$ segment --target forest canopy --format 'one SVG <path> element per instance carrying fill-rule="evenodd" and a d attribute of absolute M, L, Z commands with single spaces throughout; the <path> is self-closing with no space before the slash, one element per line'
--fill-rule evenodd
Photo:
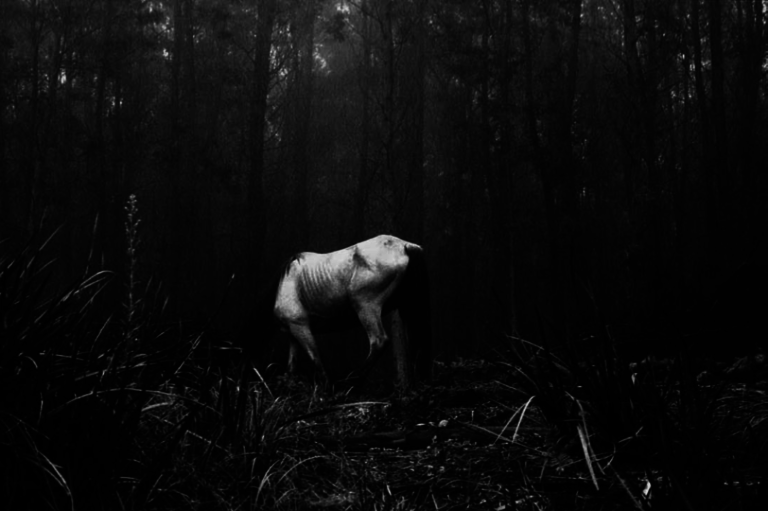
<path fill-rule="evenodd" d="M 591 335 L 608 335 L 632 343 L 688 331 L 715 311 L 720 318 L 728 309 L 722 297 L 743 297 L 743 285 L 756 285 L 766 256 L 766 49 L 765 6 L 762 0 L 355 0 L 5 0 L 0 3 L 0 238 L 16 244 L 39 232 L 60 229 L 53 241 L 64 280 L 80 273 L 94 246 L 104 266 L 119 273 L 125 269 L 124 206 L 131 193 L 139 197 L 141 278 L 161 280 L 173 310 L 186 319 L 204 316 L 223 300 L 228 304 L 217 320 L 234 332 L 247 321 L 259 291 L 283 258 L 298 250 L 331 251 L 386 231 L 426 247 L 433 287 L 437 351 L 448 357 L 475 353 L 508 335 L 575 341 Z"/>

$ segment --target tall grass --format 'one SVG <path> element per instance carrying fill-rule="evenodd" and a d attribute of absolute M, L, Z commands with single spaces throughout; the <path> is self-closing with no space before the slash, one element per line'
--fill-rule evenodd
<path fill-rule="evenodd" d="M 612 340 L 606 337 L 596 350 L 563 350 L 558 353 L 519 339 L 513 340 L 514 356 L 509 365 L 517 382 L 523 386 L 560 436 L 554 442 L 568 453 L 596 494 L 609 495 L 614 492 L 618 501 L 638 509 L 758 509 L 767 501 L 768 489 L 756 473 L 767 474 L 768 434 L 765 388 L 722 380 L 715 384 L 703 384 L 694 369 L 697 361 L 685 350 L 668 360 L 649 359 L 633 365 L 616 354 Z"/>
<path fill-rule="evenodd" d="M 406 509 L 438 507 L 432 489 L 449 488 L 453 483 L 431 475 L 402 491 L 393 491 L 381 467 L 332 446 L 381 421 L 382 416 L 369 412 L 371 403 L 337 404 L 315 387 L 282 381 L 266 382 L 241 353 L 209 330 L 188 334 L 175 327 L 161 286 L 143 273 L 140 210 L 136 197 L 130 197 L 125 207 L 125 256 L 122 268 L 101 268 L 95 249 L 79 277 L 63 286 L 54 254 L 57 233 L 16 250 L 0 245 L 0 509 L 102 510 L 165 510 L 199 508 L 233 510 L 330 508 L 335 509 Z M 600 505 L 642 509 L 756 509 L 767 500 L 764 478 L 768 447 L 768 389 L 760 379 L 750 382 L 721 378 L 702 383 L 686 350 L 670 361 L 646 361 L 633 369 L 613 351 L 613 341 L 606 336 L 595 349 L 555 352 L 517 339 L 506 371 L 531 399 L 501 432 L 514 444 L 527 409 L 538 408 L 556 433 L 544 445 L 529 449 L 531 462 L 544 460 L 538 474 L 553 467 L 558 475 L 575 473 L 572 495 L 605 496 Z M 542 475 L 537 478 L 520 468 L 525 495 L 544 496 Z M 562 508 L 555 495 L 518 502 L 533 508 Z M 422 458 L 443 465 L 438 444 L 432 451 L 412 457 L 414 469 Z M 471 505 L 473 493 L 460 495 Z M 504 432 L 515 420 L 513 435 Z"/>
<path fill-rule="evenodd" d="M 203 352 L 219 349 L 208 331 L 182 336 L 167 316 L 161 287 L 142 277 L 139 203 L 133 195 L 126 204 L 125 267 L 111 270 L 99 268 L 93 255 L 82 275 L 66 287 L 56 285 L 57 259 L 53 256 L 56 233 L 41 242 L 32 241 L 20 250 L 6 249 L 0 259 L 0 509 L 188 509 L 193 506 L 232 510 L 298 508 L 307 490 L 299 482 L 333 460 L 299 433 L 303 423 L 296 418 L 323 404 L 318 393 L 281 391 L 278 396 L 234 349 L 229 361 L 215 366 Z"/>
<path fill-rule="evenodd" d="M 97 342 L 101 328 L 95 328 L 88 313 L 111 278 L 111 274 L 104 271 L 89 272 L 68 287 L 56 289 L 50 284 L 56 263 L 46 257 L 47 250 L 56 233 L 41 242 L 31 243 L 14 253 L 7 249 L 0 259 L 0 406 L 0 438 L 3 484 L 9 503 L 25 503 L 30 499 L 56 508 L 73 507 L 72 478 L 62 465 L 58 453 L 64 447 L 55 443 L 55 432 L 64 428 L 60 422 L 68 410 L 67 404 L 88 390 L 88 372 L 75 377 L 71 369 L 84 366 L 88 356 L 86 346 Z"/>

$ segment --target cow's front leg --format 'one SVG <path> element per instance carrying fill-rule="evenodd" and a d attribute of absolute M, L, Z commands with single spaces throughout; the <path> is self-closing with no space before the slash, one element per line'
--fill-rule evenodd
<path fill-rule="evenodd" d="M 388 340 L 388 337 L 381 318 L 381 308 L 377 303 L 360 305 L 357 310 L 357 314 L 360 321 L 367 334 L 369 342 L 369 352 L 367 357 L 360 370 L 356 372 L 356 378 L 360 380 L 365 378 L 378 360 Z"/>
<path fill-rule="evenodd" d="M 288 326 L 290 332 L 294 339 L 290 347 L 288 364 L 290 373 L 295 373 L 295 364 L 297 344 L 302 347 L 309 357 L 313 364 L 316 378 L 323 383 L 327 383 L 327 376 L 321 361 L 317 345 L 308 323 L 304 322 L 291 322 Z"/>

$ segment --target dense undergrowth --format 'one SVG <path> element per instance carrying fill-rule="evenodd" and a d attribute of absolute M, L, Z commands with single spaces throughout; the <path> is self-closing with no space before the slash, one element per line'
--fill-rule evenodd
<path fill-rule="evenodd" d="M 767 499 L 768 388 L 761 359 L 745 359 L 705 375 L 683 351 L 674 359 L 629 365 L 613 353 L 613 341 L 605 336 L 589 357 L 565 350 L 558 355 L 516 338 L 492 361 L 466 361 L 437 365 L 435 382 L 375 399 L 279 378 L 266 381 L 232 346 L 218 345 L 203 332 L 183 335 L 166 316 L 161 292 L 154 284 L 140 282 L 136 272 L 140 250 L 136 201 L 132 198 L 126 209 L 126 269 L 120 276 L 89 263 L 80 279 L 68 286 L 53 284 L 57 261 L 47 255 L 48 241 L 35 242 L 0 257 L 0 509 L 236 509 L 762 509 Z M 120 286 L 121 293 L 105 293 L 112 286 Z"/>

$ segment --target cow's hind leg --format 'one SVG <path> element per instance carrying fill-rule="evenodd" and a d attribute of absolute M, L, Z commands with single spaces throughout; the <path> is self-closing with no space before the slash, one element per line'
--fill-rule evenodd
<path fill-rule="evenodd" d="M 377 304 L 369 304 L 358 307 L 357 314 L 359 319 L 368 336 L 369 342 L 369 353 L 361 369 L 357 372 L 356 379 L 360 380 L 366 376 L 378 360 L 388 339 L 387 334 L 382 321 L 381 312 L 381 307 Z"/>
<path fill-rule="evenodd" d="M 299 344 L 293 335 L 291 335 L 289 343 L 288 366 L 288 372 L 291 376 L 296 374 L 296 358 L 298 354 Z"/>
<path fill-rule="evenodd" d="M 316 376 L 324 383 L 328 380 L 320 358 L 316 342 L 308 324 L 302 323 L 289 323 L 289 330 L 294 339 L 290 346 L 288 366 L 291 373 L 295 373 L 295 364 L 297 344 L 301 346 L 310 358 L 314 366 Z"/>

